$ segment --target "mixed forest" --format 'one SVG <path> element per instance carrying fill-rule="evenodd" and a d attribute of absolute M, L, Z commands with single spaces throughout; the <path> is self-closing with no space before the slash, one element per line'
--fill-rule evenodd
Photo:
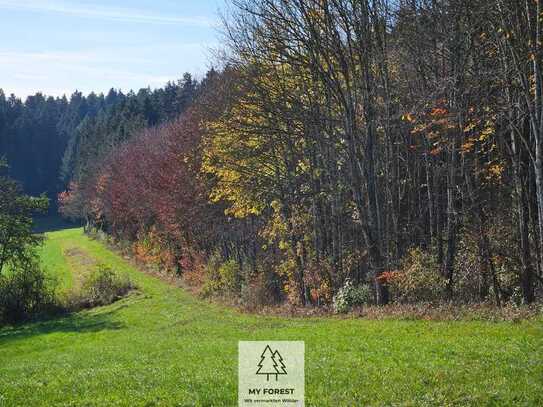
<path fill-rule="evenodd" d="M 204 295 L 228 297 L 254 308 L 279 304 L 331 307 L 340 312 L 364 304 L 432 302 L 527 304 L 543 299 L 543 41 L 541 29 L 542 1 L 488 0 L 233 0 L 224 18 L 224 42 L 217 68 L 197 82 L 190 75 L 159 90 L 144 89 L 126 94 L 113 90 L 104 95 L 74 93 L 70 98 L 48 98 L 38 93 L 23 102 L 0 92 L 0 151 L 6 156 L 12 176 L 20 181 L 28 194 L 46 193 L 57 200 L 62 215 L 83 222 L 88 233 L 107 236 L 132 251 L 138 259 L 180 277 Z"/>

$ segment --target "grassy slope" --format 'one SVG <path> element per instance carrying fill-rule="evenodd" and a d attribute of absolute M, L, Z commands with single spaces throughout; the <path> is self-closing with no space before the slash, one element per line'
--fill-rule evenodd
<path fill-rule="evenodd" d="M 334 319 L 292 319 L 244 315 L 197 300 L 181 290 L 138 272 L 102 245 L 85 237 L 79 228 L 51 233 L 43 255 L 48 266 L 56 268 L 67 286 L 71 284 L 68 265 L 61 254 L 63 249 L 76 247 L 102 262 L 129 273 L 142 292 L 109 306 L 55 320 L 0 330 L 0 405 L 177 405 L 228 406 L 237 404 L 237 340 L 304 340 L 306 344 L 306 405 L 331 406 L 376 405 L 543 405 L 543 330 L 541 322 L 506 323 L 338 320 Z"/>
<path fill-rule="evenodd" d="M 52 233 L 48 234 L 46 244 L 40 248 L 40 256 L 43 267 L 50 275 L 58 281 L 59 287 L 62 290 L 71 288 L 73 286 L 74 280 L 71 270 L 64 256 L 65 251 L 69 249 L 68 245 L 72 245 L 72 241 L 71 237 L 79 236 L 79 233 L 72 231 L 70 232 L 58 233 Z"/>

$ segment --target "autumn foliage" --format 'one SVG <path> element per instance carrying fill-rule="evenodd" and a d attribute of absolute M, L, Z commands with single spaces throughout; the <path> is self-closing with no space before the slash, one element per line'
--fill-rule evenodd
<path fill-rule="evenodd" d="M 107 156 L 84 190 L 73 184 L 68 192 L 61 194 L 59 198 L 62 213 L 69 214 L 79 200 L 87 202 L 87 210 L 95 227 L 102 228 L 116 238 L 134 242 L 134 251 L 141 259 L 155 262 L 173 269 L 180 270 L 191 266 L 191 248 L 199 247 L 199 243 L 205 242 L 208 233 L 206 215 L 207 201 L 198 178 L 200 133 L 193 112 L 188 112 L 180 119 L 158 128 L 148 129 Z"/>
<path fill-rule="evenodd" d="M 521 26 L 533 27 L 533 6 L 527 3 L 527 15 L 513 1 L 407 2 L 299 2 L 272 0 L 234 2 L 233 14 L 227 19 L 223 69 L 203 90 L 194 104 L 178 120 L 147 130 L 119 145 L 60 197 L 61 211 L 68 216 L 79 214 L 92 227 L 130 244 L 137 257 L 187 277 L 201 285 L 206 294 L 226 295 L 246 303 L 261 304 L 285 301 L 298 306 L 344 304 L 351 296 L 375 303 L 428 301 L 514 303 L 531 303 L 543 294 L 543 126 L 534 106 L 541 105 L 542 76 L 537 65 L 518 62 L 543 59 L 543 52 L 532 52 L 542 44 L 531 38 L 540 34 L 517 29 Z M 512 23 L 508 16 L 516 16 L 527 24 Z"/>

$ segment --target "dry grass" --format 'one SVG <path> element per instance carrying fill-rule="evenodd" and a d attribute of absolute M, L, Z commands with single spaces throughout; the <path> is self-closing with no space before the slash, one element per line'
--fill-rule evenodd
<path fill-rule="evenodd" d="M 251 309 L 240 306 L 241 311 L 262 315 L 270 315 L 300 317 L 314 316 L 329 317 L 343 319 L 358 318 L 372 320 L 411 320 L 446 321 L 490 321 L 499 322 L 504 321 L 515 322 L 525 320 L 530 320 L 543 317 L 543 304 L 534 304 L 527 306 L 519 306 L 510 304 L 500 307 L 488 303 L 463 305 L 455 304 L 440 304 L 422 303 L 420 304 L 392 304 L 384 306 L 370 306 L 355 308 L 352 312 L 345 314 L 335 314 L 330 307 L 298 307 L 287 304 L 264 307 L 260 309 Z M 220 301 L 221 304 L 232 305 L 232 302 Z"/>
<path fill-rule="evenodd" d="M 519 306 L 512 304 L 507 304 L 501 308 L 491 304 L 484 303 L 478 304 L 461 305 L 455 304 L 424 304 L 402 305 L 372 306 L 359 310 L 355 310 L 355 315 L 368 319 L 381 320 L 391 319 L 412 320 L 457 321 L 455 320 L 470 321 L 508 321 L 513 322 L 534 319 L 543 315 L 543 304 L 534 304 L 527 306 Z"/>

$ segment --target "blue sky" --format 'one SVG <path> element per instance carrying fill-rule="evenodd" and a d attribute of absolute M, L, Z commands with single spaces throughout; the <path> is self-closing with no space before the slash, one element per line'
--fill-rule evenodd
<path fill-rule="evenodd" d="M 51 95 L 71 94 L 76 89 L 86 93 L 91 91 L 106 92 L 112 87 L 125 91 L 149 86 L 155 88 L 164 85 L 167 81 L 181 78 L 183 73 L 189 71 L 199 78 L 212 64 L 212 49 L 217 47 L 218 35 L 219 10 L 225 6 L 223 0 L 28 0 L 0 0 L 0 87 L 8 94 L 13 93 L 22 98 L 38 91 Z"/>

